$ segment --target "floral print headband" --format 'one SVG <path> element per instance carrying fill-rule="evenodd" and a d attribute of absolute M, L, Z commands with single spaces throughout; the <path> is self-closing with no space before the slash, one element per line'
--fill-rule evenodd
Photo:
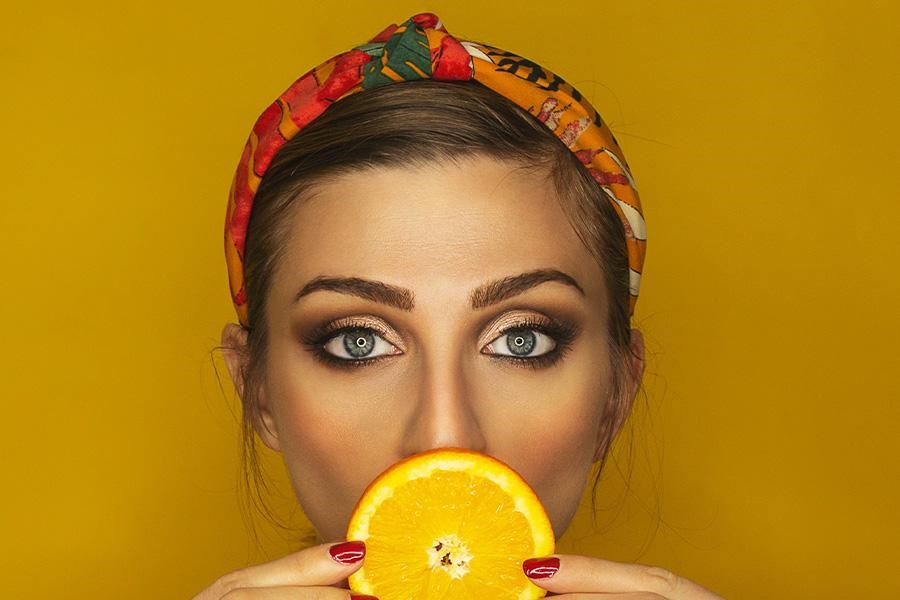
<path fill-rule="evenodd" d="M 247 229 L 256 191 L 265 172 L 278 150 L 290 139 L 335 102 L 352 94 L 392 83 L 425 79 L 444 81 L 476 81 L 517 104 L 547 126 L 576 156 L 603 191 L 624 226 L 630 274 L 630 298 L 629 315 L 633 313 L 639 289 L 646 246 L 646 230 L 637 190 L 624 156 L 611 131 L 588 101 L 569 83 L 536 63 L 506 51 L 482 44 L 457 39 L 449 34 L 438 17 L 431 13 L 420 13 L 401 24 L 389 26 L 369 42 L 337 55 L 299 78 L 267 108 L 257 120 L 244 147 L 230 191 L 225 224 L 225 252 L 232 298 L 240 323 L 249 327 L 243 264 Z"/>

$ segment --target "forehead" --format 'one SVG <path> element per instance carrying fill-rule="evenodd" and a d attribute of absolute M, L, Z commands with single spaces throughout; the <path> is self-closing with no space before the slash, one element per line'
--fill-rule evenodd
<path fill-rule="evenodd" d="M 270 292 L 290 296 L 311 279 L 321 275 L 371 278 L 412 289 L 417 297 L 441 290 L 457 290 L 461 295 L 488 279 L 500 278 L 540 268 L 555 268 L 574 276 L 583 287 L 588 297 L 602 295 L 602 280 L 599 266 L 580 240 L 561 207 L 552 183 L 544 173 L 514 163 L 478 156 L 454 162 L 434 163 L 413 167 L 372 168 L 334 178 L 313 188 L 312 193 L 298 202 L 293 209 L 282 254 Z"/>

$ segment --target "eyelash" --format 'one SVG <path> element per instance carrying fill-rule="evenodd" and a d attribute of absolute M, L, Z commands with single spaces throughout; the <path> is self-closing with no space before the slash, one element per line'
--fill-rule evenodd
<path fill-rule="evenodd" d="M 525 329 L 537 331 L 550 337 L 556 343 L 552 350 L 536 357 L 518 357 L 509 355 L 487 354 L 492 359 L 519 367 L 537 369 L 549 367 L 555 364 L 565 356 L 571 348 L 572 343 L 579 330 L 574 324 L 562 322 L 548 321 L 527 318 L 500 331 L 494 340 L 498 339 L 512 330 Z M 318 328 L 301 339 L 303 343 L 313 355 L 315 359 L 327 365 L 342 368 L 358 368 L 367 366 L 394 355 L 385 355 L 355 360 L 339 358 L 325 350 L 325 346 L 328 342 L 341 334 L 356 330 L 364 329 L 385 338 L 384 332 L 368 324 L 352 323 L 333 328 L 333 322 Z"/>

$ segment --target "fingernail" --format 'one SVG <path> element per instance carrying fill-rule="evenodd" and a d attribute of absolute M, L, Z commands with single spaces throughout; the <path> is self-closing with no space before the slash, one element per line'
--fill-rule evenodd
<path fill-rule="evenodd" d="M 522 567 L 527 577 L 534 579 L 543 579 L 552 577 L 559 569 L 560 561 L 558 557 L 550 557 L 546 558 L 542 558 L 528 559 L 523 562 Z"/>
<path fill-rule="evenodd" d="M 365 556 L 365 543 L 361 541 L 348 541 L 333 545 L 329 548 L 329 552 L 332 558 L 337 562 L 344 565 L 354 564 L 360 560 Z"/>
<path fill-rule="evenodd" d="M 352 600 L 378 600 L 377 597 L 369 595 L 351 595 L 350 598 Z"/>

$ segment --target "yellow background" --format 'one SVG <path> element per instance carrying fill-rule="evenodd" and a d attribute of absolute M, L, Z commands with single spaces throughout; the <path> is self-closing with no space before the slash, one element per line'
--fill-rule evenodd
<path fill-rule="evenodd" d="M 630 493 L 611 463 L 602 491 L 598 533 L 583 510 L 560 550 L 663 565 L 733 598 L 897 597 L 898 585 L 898 384 L 900 212 L 898 7 L 891 2 L 647 2 L 325 2 L 166 2 L 149 3 L 18 3 L 4 8 L 0 34 L 2 157 L 2 325 L 3 417 L 0 519 L 2 595 L 9 598 L 188 598 L 225 571 L 289 552 L 294 542 L 260 522 L 261 547 L 252 543 L 239 510 L 237 406 L 217 385 L 214 364 L 231 392 L 220 358 L 210 357 L 223 323 L 232 319 L 221 244 L 225 194 L 252 121 L 294 79 L 319 62 L 424 9 L 438 13 L 454 35 L 488 41 L 546 65 L 579 87 L 610 123 L 633 167 L 645 205 L 649 235 L 648 256 L 637 316 L 650 350 L 645 396 L 616 456 L 623 470 L 632 472 Z"/>

